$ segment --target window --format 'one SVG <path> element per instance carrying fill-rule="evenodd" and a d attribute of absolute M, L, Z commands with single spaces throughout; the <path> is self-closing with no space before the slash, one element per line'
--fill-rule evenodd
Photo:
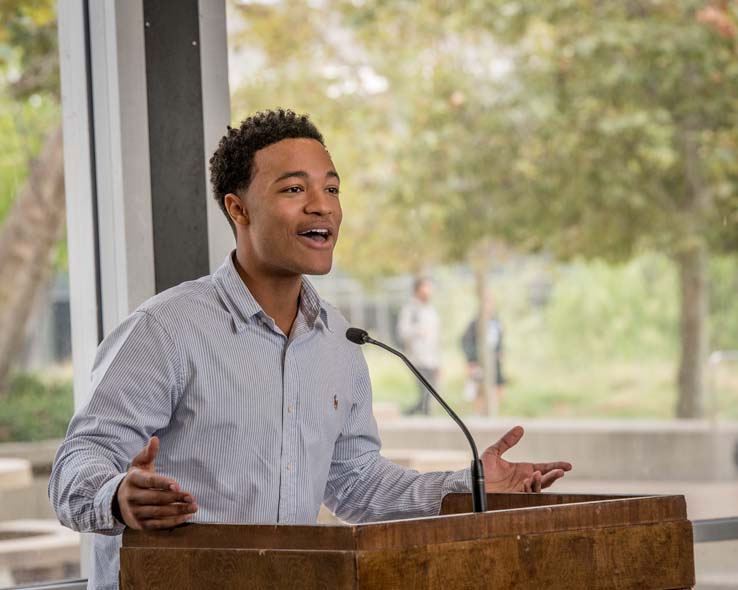
<path fill-rule="evenodd" d="M 63 437 L 73 410 L 73 376 L 65 227 L 65 204 L 55 11 L 53 2 L 41 2 L 32 7 L 2 7 L 3 32 L 0 36 L 0 128 L 0 240 L 3 250 L 0 278 L 2 284 L 0 368 L 0 587 L 76 578 L 80 575 L 80 535 L 59 525 L 47 498 L 47 484 L 58 440 Z"/>
<path fill-rule="evenodd" d="M 342 178 L 343 225 L 333 273 L 315 282 L 354 324 L 393 344 L 397 309 L 411 298 L 412 276 L 429 275 L 434 285 L 431 302 L 440 316 L 440 392 L 469 419 L 480 445 L 491 443 L 508 427 L 521 422 L 528 432 L 514 456 L 572 460 L 576 469 L 555 487 L 560 491 L 685 494 L 692 520 L 738 516 L 738 308 L 734 297 L 738 283 L 738 170 L 735 165 L 738 71 L 734 66 L 738 16 L 732 3 L 599 3 L 589 6 L 567 2 L 530 3 L 521 1 L 442 7 L 421 3 L 229 3 L 232 108 L 235 122 L 254 111 L 281 105 L 310 114 L 322 130 Z M 400 361 L 377 348 L 364 351 L 370 367 L 386 455 L 421 469 L 463 468 L 469 459 L 465 443 L 450 421 L 401 416 L 418 402 L 418 385 Z M 728 542 L 698 545 L 697 564 L 700 585 L 738 577 Z M 465 359 L 462 337 L 485 300 L 487 354 L 484 370 Z M 442 416 L 440 406 L 430 404 L 430 415 Z"/>

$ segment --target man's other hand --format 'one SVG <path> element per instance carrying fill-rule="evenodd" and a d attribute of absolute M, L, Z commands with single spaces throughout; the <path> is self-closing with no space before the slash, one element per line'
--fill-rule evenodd
<path fill-rule="evenodd" d="M 494 444 L 485 450 L 481 457 L 485 476 L 486 489 L 487 493 L 502 492 L 539 492 L 543 489 L 548 487 L 573 468 L 571 464 L 563 461 L 547 463 L 511 463 L 501 457 L 504 453 L 519 442 L 525 432 L 522 427 L 516 426 L 510 430 Z"/>
<path fill-rule="evenodd" d="M 154 462 L 159 449 L 159 437 L 152 437 L 149 442 L 133 460 L 127 474 L 118 487 L 115 500 L 124 524 L 133 529 L 160 529 L 171 528 L 188 521 L 198 508 L 192 495 L 181 490 L 179 484 L 173 479 L 156 474 Z"/>

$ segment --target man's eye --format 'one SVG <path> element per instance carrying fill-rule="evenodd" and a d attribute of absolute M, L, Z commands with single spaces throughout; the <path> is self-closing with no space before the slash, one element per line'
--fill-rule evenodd
<path fill-rule="evenodd" d="M 337 195 L 341 192 L 340 191 L 338 187 L 329 187 L 328 186 L 327 191 L 332 194 Z"/>
<path fill-rule="evenodd" d="M 302 187 L 298 186 L 293 186 L 286 188 L 283 192 L 291 193 L 295 193 L 302 192 Z"/>

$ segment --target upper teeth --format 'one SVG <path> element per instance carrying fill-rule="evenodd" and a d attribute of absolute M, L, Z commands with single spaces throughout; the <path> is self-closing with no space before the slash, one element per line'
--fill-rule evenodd
<path fill-rule="evenodd" d="M 321 229 L 311 229 L 300 233 L 302 234 L 313 233 L 328 234 L 328 230 L 320 228 Z"/>

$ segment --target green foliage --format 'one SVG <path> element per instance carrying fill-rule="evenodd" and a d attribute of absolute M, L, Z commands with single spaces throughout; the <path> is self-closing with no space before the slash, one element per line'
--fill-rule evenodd
<path fill-rule="evenodd" d="M 680 334 L 679 325 L 680 302 L 676 286 L 677 276 L 675 264 L 663 255 L 648 254 L 634 259 L 624 264 L 614 265 L 599 261 L 582 261 L 549 267 L 546 271 L 551 281 L 550 297 L 545 307 L 533 307 L 526 303 L 526 294 L 531 277 L 513 275 L 494 284 L 507 325 L 509 356 L 534 358 L 536 363 L 561 365 L 568 370 L 580 371 L 588 364 L 603 366 L 608 363 L 674 360 L 678 356 Z M 738 301 L 735 296 L 738 279 L 738 268 L 733 257 L 718 257 L 711 262 L 710 271 L 713 286 L 709 320 L 710 350 L 738 349 Z"/>
<path fill-rule="evenodd" d="M 0 20 L 4 24 L 0 31 L 0 83 L 13 99 L 22 100 L 38 94 L 46 94 L 59 98 L 59 80 L 55 0 L 3 0 L 0 4 Z"/>
<path fill-rule="evenodd" d="M 738 138 L 738 49 L 735 32 L 725 35 L 700 18 L 708 3 L 691 1 L 626 3 L 572 3 L 560 1 L 534 8 L 532 2 L 521 2 L 507 24 L 518 49 L 514 62 L 515 77 L 520 83 L 519 107 L 527 112 L 528 137 L 523 141 L 525 183 L 518 185 L 519 198 L 511 213 L 531 239 L 563 256 L 600 256 L 622 260 L 643 246 L 674 252 L 694 238 L 707 239 L 714 248 L 724 248 L 738 232 L 738 175 L 734 157 L 729 162 L 724 149 Z M 730 4 L 721 17 L 735 24 L 735 4 Z"/>
<path fill-rule="evenodd" d="M 35 0 L 31 1 L 3 0 L 0 4 L 0 19 L 3 23 L 0 33 L 0 225 L 14 203 L 16 195 L 29 176 L 33 160 L 39 153 L 46 139 L 60 125 L 58 53 L 55 1 L 51 0 Z M 57 270 L 66 268 L 66 245 L 58 244 L 56 262 Z"/>
<path fill-rule="evenodd" d="M 657 256 L 645 256 L 621 266 L 612 266 L 599 260 L 586 264 L 579 262 L 563 267 L 562 273 L 553 290 L 552 299 L 544 313 L 546 335 L 551 341 L 551 348 L 557 350 L 557 359 L 572 367 L 581 365 L 583 358 L 588 362 L 619 359 L 670 358 L 676 355 L 678 347 L 678 302 L 675 270 L 668 260 Z"/>
<path fill-rule="evenodd" d="M 711 350 L 738 350 L 738 299 L 736 295 L 738 291 L 738 263 L 735 257 L 724 256 L 713 259 L 710 269 L 710 334 Z"/>
<path fill-rule="evenodd" d="M 0 225 L 11 207 L 17 193 L 26 180 L 33 160 L 41 150 L 48 134 L 59 125 L 60 115 L 59 104 L 50 98 L 38 95 L 23 101 L 15 101 L 0 93 Z"/>
<path fill-rule="evenodd" d="M 49 380 L 33 374 L 16 374 L 10 380 L 8 391 L 0 408 L 0 441 L 33 441 L 64 437 L 70 419 L 73 413 L 73 386 L 71 380 Z"/>
<path fill-rule="evenodd" d="M 490 0 L 466 3 L 464 9 L 436 2 L 352 2 L 241 4 L 231 9 L 249 24 L 236 38 L 238 46 L 261 57 L 233 102 L 238 113 L 285 103 L 312 112 L 328 136 L 345 177 L 346 228 L 337 261 L 365 273 L 412 270 L 437 260 L 463 260 L 473 246 L 487 238 L 503 239 L 525 250 L 545 249 L 563 258 L 583 256 L 622 261 L 648 248 L 671 253 L 692 239 L 707 240 L 714 250 L 738 252 L 738 48 L 735 3 L 713 7 L 696 0 L 591 3 L 559 0 L 542 4 L 528 0 Z"/>
<path fill-rule="evenodd" d="M 545 370 L 528 374 L 525 379 L 514 382 L 509 387 L 501 408 L 505 414 L 525 417 L 631 419 L 671 419 L 675 395 L 672 363 L 650 359 L 613 362 L 602 364 L 585 360 L 576 372 L 564 366 L 549 365 Z"/>

